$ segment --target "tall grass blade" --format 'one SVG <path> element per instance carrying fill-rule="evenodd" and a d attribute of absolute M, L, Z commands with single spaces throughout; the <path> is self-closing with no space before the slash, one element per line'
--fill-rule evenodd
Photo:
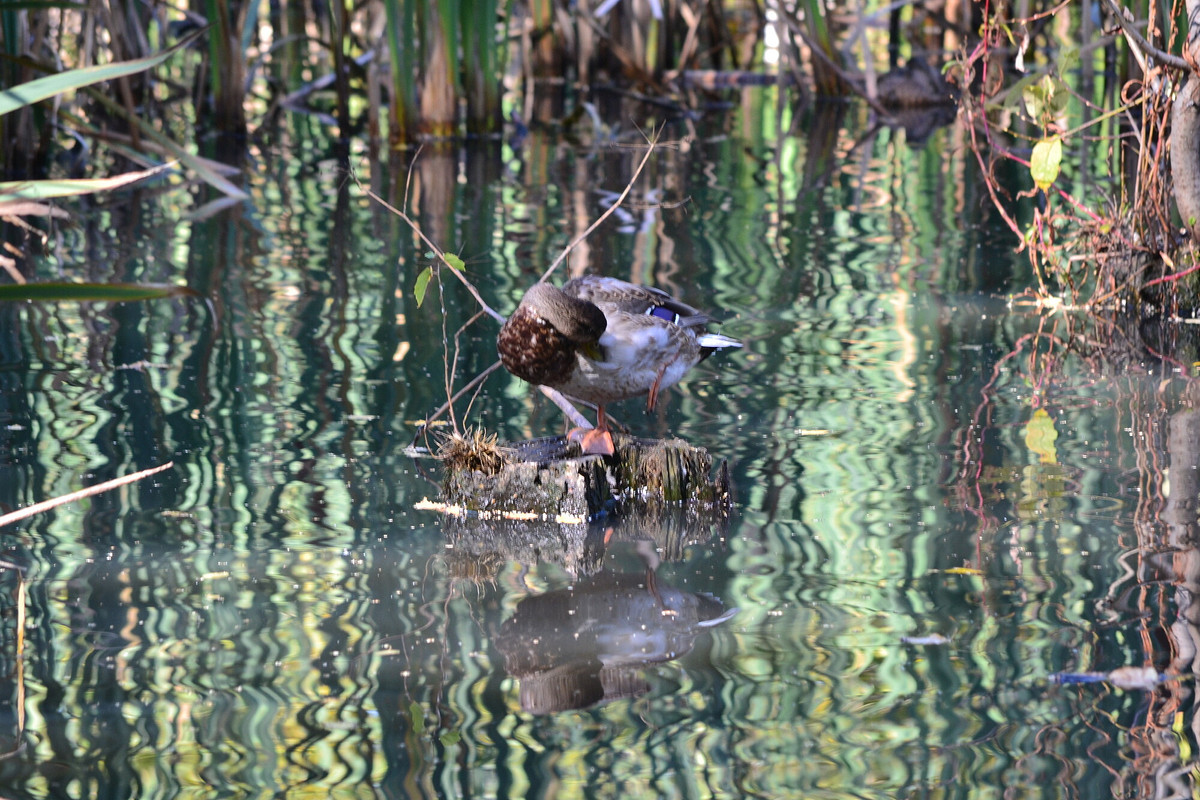
<path fill-rule="evenodd" d="M 498 8 L 497 0 L 464 0 L 464 11 L 461 15 L 462 25 L 461 37 L 464 64 L 463 77 L 467 108 L 466 124 L 468 132 L 485 135 L 497 132 L 501 127 L 500 77 L 503 73 L 496 31 Z"/>
<path fill-rule="evenodd" d="M 80 68 L 37 79 L 0 91 L 0 116 L 56 95 L 80 89 L 101 82 L 138 73 L 161 64 L 177 52 L 190 44 L 204 31 L 197 31 L 181 40 L 175 45 L 152 56 L 144 58 L 104 65 Z"/>
<path fill-rule="evenodd" d="M 810 39 L 809 45 L 821 52 L 812 58 L 813 79 L 818 95 L 826 97 L 841 97 L 851 93 L 838 71 L 843 64 L 840 52 L 837 48 L 829 25 L 824 0 L 802 0 L 801 4 L 804 10 L 804 21 Z"/>
<path fill-rule="evenodd" d="M 417 51 L 417 39 L 415 34 L 414 3 L 410 0 L 384 0 L 387 21 L 386 36 L 391 56 L 390 60 L 392 77 L 391 98 L 391 128 L 389 135 L 391 143 L 396 145 L 411 141 L 414 135 L 417 116 L 415 75 Z"/>
<path fill-rule="evenodd" d="M 456 66 L 458 50 L 457 23 L 459 10 L 457 0 L 429 0 L 418 4 L 419 26 L 422 32 L 420 111 L 419 131 L 436 138 L 446 138 L 455 134 L 458 99 L 460 95 Z"/>
<path fill-rule="evenodd" d="M 139 117 L 128 118 L 131 124 L 137 125 L 141 134 L 156 144 L 214 188 L 229 196 L 244 199 L 248 198 L 249 194 L 218 173 L 213 166 L 214 162 L 197 156 L 157 130 L 150 124 Z M 92 97 L 103 105 L 116 116 L 126 117 L 125 108 L 101 93 L 93 92 Z"/>
<path fill-rule="evenodd" d="M 174 162 L 142 171 L 126 173 L 107 178 L 95 179 L 73 179 L 0 182 L 0 203 L 21 200 L 36 200 L 93 194 L 112 190 L 153 176 L 173 168 Z"/>

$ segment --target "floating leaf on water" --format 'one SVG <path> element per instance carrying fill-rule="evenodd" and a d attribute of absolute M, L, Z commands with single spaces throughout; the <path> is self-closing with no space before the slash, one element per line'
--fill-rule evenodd
<path fill-rule="evenodd" d="M 1045 409 L 1039 408 L 1034 413 L 1032 418 L 1025 428 L 1025 443 L 1029 450 L 1039 456 L 1040 462 L 1046 464 L 1057 464 L 1057 457 L 1055 444 L 1058 436 L 1053 420 Z"/>
<path fill-rule="evenodd" d="M 442 745 L 448 747 L 458 743 L 461 738 L 461 731 L 457 730 L 449 731 L 443 733 L 439 738 Z"/>

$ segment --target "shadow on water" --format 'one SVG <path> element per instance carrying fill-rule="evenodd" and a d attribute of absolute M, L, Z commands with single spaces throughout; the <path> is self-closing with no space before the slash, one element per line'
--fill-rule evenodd
<path fill-rule="evenodd" d="M 1008 301 L 1029 272 L 990 213 L 958 126 L 907 139 L 900 129 L 874 129 L 854 107 L 796 113 L 762 89 L 717 118 L 677 123 L 622 210 L 586 241 L 558 278 L 590 271 L 662 286 L 692 305 L 722 313 L 722 330 L 747 343 L 736 357 L 700 366 L 650 414 L 636 399 L 611 409 L 637 435 L 677 435 L 729 460 L 738 506 L 727 527 L 560 531 L 556 553 L 473 535 L 413 506 L 438 491 L 438 474 L 403 454 L 419 420 L 495 359 L 496 328 L 444 274 L 418 304 L 413 281 L 430 262 L 423 245 L 347 180 L 337 151 L 294 120 L 296 149 L 255 149 L 251 203 L 201 220 L 178 215 L 195 198 L 133 193 L 80 227 L 64 230 L 34 276 L 46 280 L 80 266 L 91 279 L 188 284 L 212 305 L 175 297 L 137 303 L 0 303 L 0 507 L 9 510 L 173 458 L 173 473 L 0 530 L 0 592 L 0 782 L 7 796 L 161 797 L 302 792 L 378 796 L 905 797 L 1007 793 L 1081 797 L 1169 795 L 1188 779 L 1181 741 L 1195 742 L 1192 706 L 1196 431 L 1191 346 L 1109 361 L 1059 344 L 1103 337 Z M 363 167 L 360 178 L 418 219 L 427 235 L 460 257 L 488 303 L 510 312 L 530 281 L 621 192 L 642 151 L 532 133 L 518 148 L 493 141 Z M 559 413 L 518 381 L 497 373 L 454 414 L 510 440 L 561 433 Z M 1148 690 L 1052 682 L 1051 675 L 1149 666 L 1170 676 Z"/>

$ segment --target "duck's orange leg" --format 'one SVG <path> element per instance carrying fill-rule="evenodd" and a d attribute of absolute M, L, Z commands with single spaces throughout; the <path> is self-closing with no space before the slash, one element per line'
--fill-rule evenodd
<path fill-rule="evenodd" d="M 670 362 L 660 366 L 655 379 L 649 390 L 647 402 L 647 411 L 653 411 L 656 406 L 661 381 L 666 369 Z"/>

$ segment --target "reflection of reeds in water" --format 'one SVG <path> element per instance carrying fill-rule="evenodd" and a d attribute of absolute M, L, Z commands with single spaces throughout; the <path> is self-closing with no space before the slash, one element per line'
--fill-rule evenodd
<path fill-rule="evenodd" d="M 562 8 L 544 0 L 519 0 L 503 5 L 496 0 L 370 0 L 358 5 L 337 2 L 323 14 L 285 0 L 270 5 L 250 0 L 208 0 L 201 13 L 160 9 L 146 19 L 108 3 L 95 10 L 0 7 L 4 54 L 0 77 L 4 86 L 17 87 L 51 71 L 39 54 L 57 52 L 59 72 L 144 58 L 185 39 L 188 31 L 204 28 L 203 37 L 146 72 L 120 77 L 96 95 L 66 93 L 0 118 L 7 171 L 45 173 L 55 142 L 46 118 L 57 114 L 61 126 L 88 135 L 122 134 L 135 152 L 153 156 L 163 151 L 162 136 L 189 149 L 187 120 L 203 131 L 240 135 L 270 122 L 279 109 L 308 112 L 350 137 L 365 118 L 371 135 L 398 147 L 417 140 L 500 133 L 505 80 L 522 76 L 508 88 L 524 90 L 524 114 L 540 122 L 562 122 L 568 110 L 559 103 L 538 103 L 534 97 L 546 87 L 560 96 L 564 86 L 576 85 L 592 108 L 605 106 L 593 88 L 605 87 L 651 108 L 692 106 L 701 101 L 678 99 L 696 87 L 686 77 L 702 70 L 719 77 L 714 84 L 726 88 L 752 84 L 777 67 L 804 78 L 822 95 L 843 95 L 857 79 L 846 61 L 846 38 L 867 22 L 827 15 L 824 0 L 757 6 L 744 0 L 704 3 L 694 0 L 620 0 Z M 74 50 L 57 46 L 68 35 L 86 44 Z M 600 118 L 598 128 L 615 128 L 620 120 Z M 769 37 L 772 57 L 762 55 Z"/>
<path fill-rule="evenodd" d="M 497 551 L 486 551 L 479 553 L 448 551 L 443 557 L 450 579 L 468 582 L 482 588 L 486 584 L 494 584 L 501 568 L 505 565 L 505 557 Z"/>

